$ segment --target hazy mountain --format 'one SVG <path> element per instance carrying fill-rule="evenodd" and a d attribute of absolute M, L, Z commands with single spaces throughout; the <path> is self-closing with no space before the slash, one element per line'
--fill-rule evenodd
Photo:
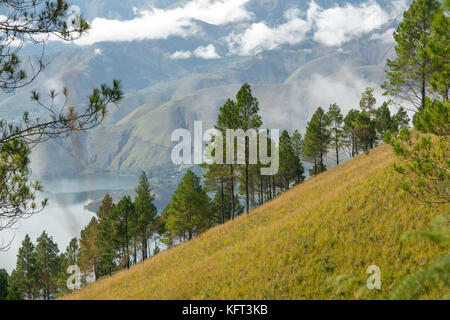
<path fill-rule="evenodd" d="M 89 46 L 67 45 L 51 42 L 48 57 L 51 63 L 34 84 L 40 90 L 67 87 L 70 92 L 70 104 L 82 105 L 91 89 L 103 82 L 109 82 L 114 78 L 122 80 L 126 96 L 118 108 L 111 107 L 105 123 L 95 130 L 71 136 L 63 141 L 50 142 L 34 150 L 34 171 L 49 175 L 73 174 L 83 171 L 112 171 L 131 172 L 170 167 L 171 133 L 176 128 L 191 128 L 195 120 L 202 120 L 206 130 L 214 124 L 219 107 L 229 98 L 233 98 L 243 81 L 251 83 L 256 97 L 260 100 L 261 112 L 265 127 L 302 130 L 313 109 L 320 105 L 324 107 L 337 101 L 345 111 L 355 106 L 360 92 L 368 85 L 378 86 L 383 78 L 384 62 L 387 56 L 392 54 L 392 43 L 380 37 L 395 26 L 395 21 L 383 24 L 380 28 L 357 36 L 339 46 L 328 46 L 313 40 L 312 35 L 305 35 L 304 42 L 283 44 L 249 55 L 230 54 L 225 38 L 228 34 L 247 28 L 251 22 L 263 21 L 270 29 L 285 23 L 287 10 L 295 8 L 305 13 L 311 3 L 307 1 L 282 0 L 251 0 L 244 8 L 253 15 L 250 21 L 231 23 L 219 26 L 196 20 L 196 26 L 200 31 L 187 37 L 171 36 L 166 39 L 131 41 L 99 42 Z M 148 10 L 154 7 L 167 10 L 179 7 L 190 1 L 100 0 L 77 0 L 71 2 L 80 7 L 89 21 L 97 17 L 121 20 L 133 19 L 137 15 L 136 10 Z M 29 87 L 13 94 L 0 96 L 0 118 L 17 119 L 25 109 L 37 115 L 41 110 L 29 101 Z M 196 57 L 185 59 L 173 59 L 172 54 L 177 51 L 193 52 L 197 47 L 213 44 L 220 59 L 203 59 Z M 316 4 L 323 8 L 362 4 L 368 1 L 340 1 L 316 0 Z M 389 6 L 391 1 L 377 1 L 381 8 Z M 30 50 L 30 59 L 35 58 Z"/>

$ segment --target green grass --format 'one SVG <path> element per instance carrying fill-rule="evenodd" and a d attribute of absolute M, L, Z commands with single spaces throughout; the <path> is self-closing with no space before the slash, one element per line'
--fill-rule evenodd
<path fill-rule="evenodd" d="M 252 212 L 222 226 L 215 227 L 189 242 L 179 245 L 125 271 L 116 273 L 66 297 L 68 299 L 358 299 L 384 299 L 405 276 L 429 264 L 444 253 L 424 239 L 399 240 L 406 231 L 426 229 L 437 215 L 448 215 L 449 205 L 434 209 L 412 199 L 400 188 L 400 178 L 391 167 L 395 158 L 389 146 L 384 145 L 308 181 Z M 368 276 L 365 271 L 369 265 L 377 265 L 381 268 L 382 290 L 365 290 L 364 285 Z M 442 292 L 429 291 L 424 298 L 434 298 L 442 296 Z"/>

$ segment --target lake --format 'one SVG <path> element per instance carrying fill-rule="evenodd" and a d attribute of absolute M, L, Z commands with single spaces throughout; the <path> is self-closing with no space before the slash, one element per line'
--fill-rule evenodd
<path fill-rule="evenodd" d="M 16 224 L 13 230 L 5 230 L 0 233 L 0 245 L 2 241 L 7 243 L 13 239 L 13 243 L 7 252 L 0 252 L 0 269 L 4 268 L 10 273 L 15 266 L 17 252 L 26 234 L 29 234 L 34 244 L 36 244 L 36 240 L 41 234 L 45 230 L 58 244 L 60 252 L 64 252 L 71 239 L 79 236 L 80 231 L 86 226 L 95 214 L 85 209 L 85 205 L 91 201 L 101 198 L 108 192 L 111 192 L 132 189 L 137 186 L 138 176 L 131 176 L 112 174 L 88 174 L 75 177 L 53 178 L 47 178 L 39 179 L 44 188 L 44 192 L 38 196 L 42 199 L 49 198 L 49 204 L 42 212 L 31 217 Z"/>

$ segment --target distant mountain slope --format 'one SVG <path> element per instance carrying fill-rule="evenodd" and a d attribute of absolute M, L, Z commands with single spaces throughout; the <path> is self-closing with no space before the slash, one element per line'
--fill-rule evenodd
<path fill-rule="evenodd" d="M 49 89 L 67 87 L 69 91 L 69 105 L 83 106 L 90 91 L 104 82 L 110 83 L 113 78 L 122 80 L 126 95 L 118 108 L 111 106 L 102 126 L 85 134 L 78 134 L 62 141 L 54 141 L 33 150 L 34 166 L 40 168 L 34 172 L 45 175 L 70 175 L 85 171 L 108 171 L 135 173 L 170 164 L 170 137 L 173 130 L 179 128 L 192 128 L 194 120 L 202 120 L 206 129 L 214 124 L 219 107 L 229 98 L 233 98 L 241 84 L 249 81 L 260 104 L 265 127 L 302 131 L 312 111 L 319 106 L 326 108 L 335 101 L 346 111 L 356 106 L 361 92 L 369 85 L 377 88 L 379 104 L 382 98 L 378 87 L 382 83 L 386 57 L 393 55 L 392 42 L 379 40 L 378 35 L 391 32 L 396 22 L 391 21 L 379 29 L 359 36 L 339 47 L 329 47 L 315 42 L 308 35 L 301 43 L 281 45 L 274 49 L 247 56 L 229 54 L 224 37 L 234 30 L 234 23 L 218 26 L 196 21 L 203 31 L 186 38 L 173 36 L 167 39 L 123 42 L 103 42 L 84 47 L 51 43 L 47 59 L 52 62 L 33 84 L 10 95 L 0 94 L 0 119 L 19 120 L 25 110 L 32 116 L 42 116 L 42 109 L 30 101 L 30 90 L 35 87 L 44 95 Z M 187 2 L 172 0 L 109 0 L 107 5 L 103 1 L 74 0 L 72 4 L 79 5 L 89 18 L 102 17 L 110 19 L 132 19 L 135 15 L 132 8 L 175 8 Z M 250 0 L 245 6 L 253 16 L 251 23 L 261 21 L 272 27 L 285 23 L 284 13 L 290 8 L 298 8 L 303 14 L 311 2 L 288 0 Z M 190 50 L 213 43 L 221 55 L 221 59 L 172 59 L 171 54 L 178 50 Z M 317 0 L 318 5 L 325 8 L 366 3 L 362 0 L 353 1 Z M 390 1 L 376 1 L 384 8 L 389 5 Z M 30 53 L 31 60 L 37 58 Z"/>
<path fill-rule="evenodd" d="M 411 199 L 401 190 L 398 177 L 390 164 L 395 160 L 390 146 L 384 145 L 371 151 L 369 155 L 362 155 L 308 181 L 255 210 L 221 226 L 216 227 L 190 241 L 163 252 L 129 270 L 116 273 L 66 297 L 68 299 L 349 299 L 360 298 L 375 299 L 385 297 L 402 278 L 440 256 L 434 245 L 422 240 L 400 240 L 401 235 L 407 231 L 427 229 L 428 224 L 436 215 L 449 213 L 450 205 L 434 209 Z M 366 284 L 366 270 L 371 264 L 381 268 L 382 290 L 367 291 L 357 291 Z M 354 280 L 337 290 L 328 279 L 340 275 L 352 276 Z M 427 298 L 436 297 L 436 292 L 429 292 Z"/>

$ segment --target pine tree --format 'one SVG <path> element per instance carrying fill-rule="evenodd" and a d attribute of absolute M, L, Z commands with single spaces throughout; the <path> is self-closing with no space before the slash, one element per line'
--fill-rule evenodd
<path fill-rule="evenodd" d="M 307 161 L 314 163 L 314 166 L 311 172 L 314 176 L 326 170 L 324 159 L 329 147 L 331 134 L 329 130 L 330 121 L 322 108 L 320 106 L 314 114 L 311 119 L 307 124 L 306 132 L 303 147 L 303 153 L 305 156 Z"/>
<path fill-rule="evenodd" d="M 97 215 L 99 232 L 99 241 L 98 245 L 100 258 L 99 264 L 99 268 L 98 272 L 100 276 L 108 274 L 111 275 L 113 269 L 115 265 L 114 262 L 116 255 L 113 240 L 111 236 L 113 232 L 112 219 L 111 215 L 115 206 L 112 197 L 107 193 L 103 199 L 101 205 L 97 211 Z"/>
<path fill-rule="evenodd" d="M 49 300 L 56 294 L 57 284 L 57 280 L 61 270 L 61 261 L 59 255 L 59 250 L 57 244 L 53 240 L 53 238 L 48 236 L 45 230 L 37 240 L 36 251 L 37 268 L 39 277 L 39 286 L 43 293 L 43 300 Z"/>
<path fill-rule="evenodd" d="M 217 191 L 211 201 L 211 219 L 213 225 L 222 224 L 222 195 L 220 191 Z M 231 193 L 229 188 L 224 188 L 223 197 L 224 208 L 225 216 L 223 217 L 225 221 L 231 220 Z M 244 212 L 245 208 L 241 205 L 236 194 L 234 198 L 235 200 L 235 215 L 238 216 Z"/>
<path fill-rule="evenodd" d="M 8 285 L 8 294 L 6 300 L 24 300 L 24 293 L 21 289 L 21 281 L 20 274 L 17 273 L 16 270 L 13 270 L 10 277 L 9 276 Z"/>
<path fill-rule="evenodd" d="M 295 178 L 296 175 L 295 168 L 297 161 L 292 143 L 291 138 L 285 129 L 280 136 L 279 145 L 280 161 L 280 165 L 278 175 L 281 179 L 281 187 L 285 190 L 289 190 L 290 186 L 291 179 Z"/>
<path fill-rule="evenodd" d="M 221 164 L 214 164 L 208 165 L 202 165 L 202 167 L 206 169 L 204 175 L 205 181 L 204 181 L 207 191 L 216 191 L 215 202 L 218 206 L 220 214 L 220 223 L 225 223 L 225 216 L 228 215 L 229 216 L 227 209 L 225 208 L 227 203 L 225 198 L 225 194 L 227 191 L 226 177 L 228 172 L 225 165 Z M 229 213 L 232 210 L 230 206 L 228 206 Z M 231 198 L 230 201 L 231 204 Z"/>
<path fill-rule="evenodd" d="M 378 138 L 383 137 L 386 131 L 396 132 L 397 130 L 395 118 L 391 116 L 391 113 L 389 108 L 389 104 L 387 102 L 383 103 L 381 107 L 376 110 L 376 118 L 375 122 L 377 134 L 378 134 Z"/>
<path fill-rule="evenodd" d="M 11 286 L 17 288 L 17 290 L 20 295 L 20 299 L 22 299 L 24 295 L 29 300 L 37 298 L 38 296 L 37 287 L 38 289 L 38 267 L 35 247 L 30 238 L 27 234 L 22 242 L 22 246 L 19 250 L 17 257 L 16 268 L 13 272 L 11 276 Z"/>
<path fill-rule="evenodd" d="M 190 170 L 189 169 L 178 186 L 171 199 L 171 203 L 166 208 L 164 214 L 166 221 L 166 238 L 171 242 L 176 236 L 180 236 L 184 240 L 187 234 L 187 239 L 191 240 L 193 236 L 206 230 L 212 225 L 211 204 L 210 199 L 201 185 L 199 177 Z"/>
<path fill-rule="evenodd" d="M 255 129 L 256 130 L 260 128 L 262 124 L 261 118 L 259 114 L 259 103 L 257 99 L 253 97 L 250 85 L 248 83 L 244 83 L 239 91 L 236 96 L 236 106 L 238 110 L 239 114 L 239 125 L 238 127 L 246 132 L 251 129 Z M 250 156 L 249 152 L 250 146 L 249 138 L 247 135 L 245 138 L 245 157 L 244 180 L 245 191 L 246 205 L 246 209 L 247 215 L 249 212 L 250 201 L 249 194 L 249 160 Z"/>
<path fill-rule="evenodd" d="M 294 152 L 294 170 L 296 182 L 297 185 L 305 180 L 305 171 L 302 163 L 303 159 L 303 145 L 304 141 L 302 136 L 299 132 L 298 130 L 295 130 L 291 138 L 292 145 Z"/>
<path fill-rule="evenodd" d="M 133 231 L 132 219 L 135 211 L 135 208 L 133 202 L 129 196 L 124 196 L 114 208 L 111 214 L 112 218 L 112 229 L 113 231 L 112 236 L 115 246 L 118 250 L 120 255 L 120 262 L 123 267 L 129 269 L 130 267 L 130 243 L 132 239 Z"/>
<path fill-rule="evenodd" d="M 364 150 L 372 149 L 375 145 L 377 141 L 376 126 L 376 106 L 376 100 L 374 96 L 374 88 L 368 87 L 362 94 L 360 102 L 360 107 L 361 111 L 359 114 L 355 124 L 362 146 Z"/>
<path fill-rule="evenodd" d="M 435 204 L 445 204 L 450 202 L 450 163 L 448 160 L 450 156 L 449 147 L 450 124 L 449 117 L 449 104 L 448 100 L 440 101 L 439 100 L 431 101 L 428 97 L 425 109 L 416 118 L 415 127 L 419 132 L 412 132 L 407 126 L 401 130 L 398 136 L 390 135 L 386 136 L 386 142 L 392 144 L 395 152 L 404 163 L 395 165 L 396 170 L 403 175 L 402 187 L 415 198 L 427 203 Z"/>
<path fill-rule="evenodd" d="M 431 58 L 427 51 L 434 17 L 438 11 L 440 5 L 438 0 L 415 0 L 403 15 L 403 20 L 394 32 L 396 59 L 392 60 L 388 59 L 386 73 L 387 79 L 382 86 L 386 95 L 390 95 L 406 101 L 414 106 L 418 112 L 425 108 L 425 102 L 427 95 L 427 89 L 430 85 L 432 75 L 434 66 Z"/>
<path fill-rule="evenodd" d="M 449 17 L 450 1 L 448 0 L 444 0 L 436 14 L 433 21 L 430 35 L 427 46 L 427 52 L 432 62 L 432 68 L 433 72 L 431 80 L 431 89 L 435 92 L 441 95 L 443 100 L 448 100 L 450 76 L 450 70 L 449 66 L 450 56 L 449 45 L 450 40 L 449 25 Z"/>
<path fill-rule="evenodd" d="M 96 280 L 100 277 L 100 270 L 99 266 L 101 259 L 101 253 L 99 244 L 100 236 L 99 224 L 96 218 L 94 216 L 90 221 L 88 225 L 80 232 L 80 243 L 79 259 L 80 267 L 83 271 L 88 272 L 93 272 Z"/>
<path fill-rule="evenodd" d="M 68 274 L 67 270 L 69 266 L 79 265 L 79 246 L 77 238 L 73 238 L 70 242 L 66 249 L 64 253 L 59 256 L 60 264 L 60 268 L 59 273 L 56 280 L 57 288 L 57 297 L 68 293 L 71 291 L 67 287 Z"/>
<path fill-rule="evenodd" d="M 410 119 L 406 110 L 402 107 L 400 107 L 398 111 L 394 117 L 395 127 L 397 130 L 398 131 L 410 125 Z"/>
<path fill-rule="evenodd" d="M 360 115 L 359 110 L 351 109 L 347 114 L 344 119 L 344 127 L 343 127 L 345 139 L 344 145 L 345 144 L 349 150 L 349 154 L 352 158 L 359 154 L 360 147 L 359 144 L 359 137 L 357 127 L 357 121 Z"/>
<path fill-rule="evenodd" d="M 0 300 L 6 300 L 8 296 L 8 290 L 9 286 L 8 284 L 9 280 L 9 276 L 6 270 L 4 269 L 0 269 Z"/>
<path fill-rule="evenodd" d="M 240 118 L 239 109 L 234 101 L 229 98 L 224 105 L 220 107 L 217 122 L 215 128 L 221 132 L 224 138 L 226 135 L 226 129 L 234 130 L 239 129 L 239 124 Z M 233 163 L 229 163 L 229 172 L 227 178 L 231 191 L 230 191 L 232 199 L 231 200 L 231 216 L 233 220 L 235 216 L 235 201 L 234 197 L 235 195 L 236 165 Z M 230 155 L 234 160 L 234 155 Z M 225 151 L 224 155 L 227 156 Z"/>
<path fill-rule="evenodd" d="M 151 235 L 150 232 L 150 227 L 155 221 L 157 214 L 157 209 L 154 203 L 155 198 L 153 194 L 145 172 L 143 172 L 139 180 L 139 186 L 135 189 L 136 195 L 134 202 L 135 213 L 137 218 L 135 228 L 138 235 L 141 241 L 142 255 L 142 260 L 147 259 L 148 255 L 148 241 Z"/>
<path fill-rule="evenodd" d="M 73 265 L 77 265 L 78 263 L 79 249 L 78 240 L 77 238 L 73 238 L 67 247 L 64 255 L 67 266 Z"/>
<path fill-rule="evenodd" d="M 334 148 L 336 157 L 336 163 L 338 166 L 340 162 L 339 159 L 340 150 L 343 145 L 343 129 L 344 117 L 341 112 L 340 108 L 336 103 L 331 105 L 328 112 L 327 116 L 330 122 L 331 140 L 332 147 Z"/>

